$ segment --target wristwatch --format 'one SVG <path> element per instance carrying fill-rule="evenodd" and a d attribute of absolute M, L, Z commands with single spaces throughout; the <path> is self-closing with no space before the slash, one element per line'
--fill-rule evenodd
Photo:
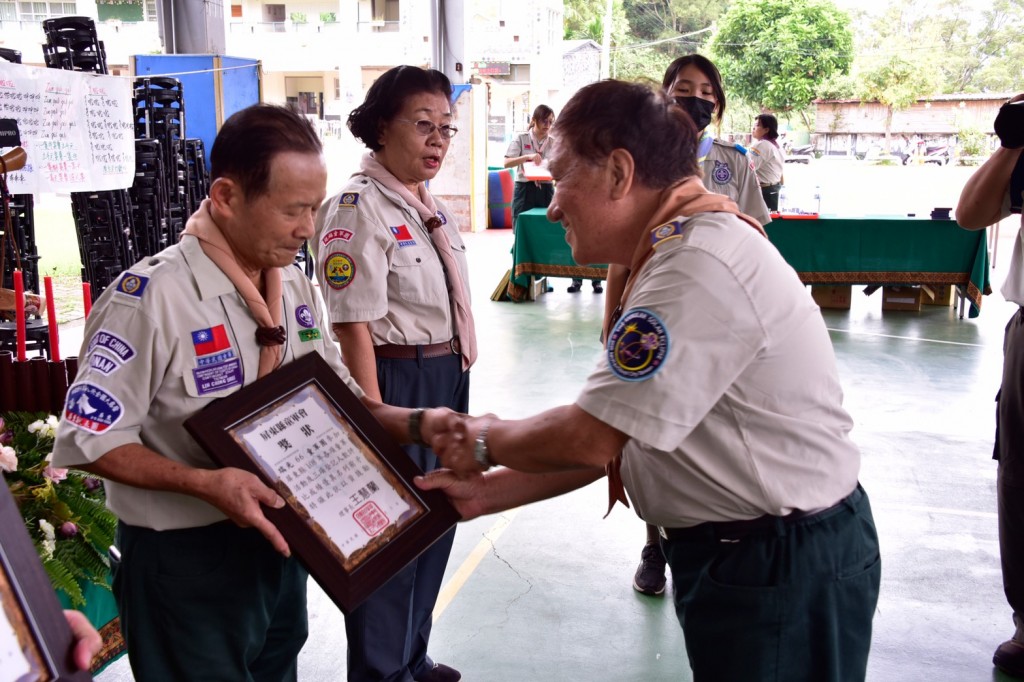
<path fill-rule="evenodd" d="M 430 444 L 423 440 L 421 430 L 421 421 L 426 408 L 418 408 L 409 413 L 408 429 L 410 441 L 415 444 L 424 447 L 430 447 Z"/>
<path fill-rule="evenodd" d="M 485 471 L 494 466 L 494 462 L 490 459 L 488 446 L 486 440 L 491 421 L 488 421 L 480 430 L 475 440 L 474 449 L 474 458 L 483 471 Z"/>

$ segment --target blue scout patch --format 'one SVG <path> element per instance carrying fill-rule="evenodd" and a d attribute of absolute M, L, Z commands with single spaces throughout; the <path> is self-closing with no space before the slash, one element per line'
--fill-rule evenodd
<path fill-rule="evenodd" d="M 242 385 L 243 374 L 240 359 L 236 358 L 225 362 L 192 369 L 193 376 L 195 380 L 197 393 L 201 396 Z"/>
<path fill-rule="evenodd" d="M 732 173 L 729 167 L 728 163 L 715 160 L 714 163 L 714 169 L 712 172 L 712 178 L 718 185 L 726 184 L 732 179 Z"/>
<path fill-rule="evenodd" d="M 125 340 L 114 334 L 100 328 L 94 335 L 90 341 L 88 348 L 88 353 L 91 354 L 95 349 L 100 348 L 104 349 L 112 354 L 124 364 L 134 357 L 136 353 L 132 346 Z"/>
<path fill-rule="evenodd" d="M 308 328 L 312 328 L 315 323 L 314 317 L 308 305 L 303 304 L 296 308 L 295 315 L 297 322 L 303 327 Z"/>
<path fill-rule="evenodd" d="M 359 197 L 359 193 L 344 193 L 340 195 L 339 202 L 339 206 L 348 207 L 353 207 L 357 205 Z"/>
<path fill-rule="evenodd" d="M 640 308 L 630 310 L 618 321 L 609 338 L 606 349 L 610 368 L 616 376 L 627 381 L 642 381 L 650 378 L 656 374 L 663 364 L 669 349 L 669 336 L 663 323 L 655 314 L 645 309 Z"/>
<path fill-rule="evenodd" d="M 447 220 L 445 216 L 440 210 L 436 211 L 436 215 L 440 221 L 442 226 L 447 224 Z"/>
<path fill-rule="evenodd" d="M 124 274 L 119 281 L 115 291 L 119 293 L 139 298 L 141 297 L 148 283 L 149 278 L 128 272 Z"/>
<path fill-rule="evenodd" d="M 331 288 L 338 289 L 342 289 L 346 287 L 353 281 L 356 270 L 356 265 L 350 256 L 345 253 L 339 252 L 330 255 L 326 261 L 324 268 L 326 281 Z"/>
<path fill-rule="evenodd" d="M 235 352 L 231 349 L 211 355 L 197 357 L 195 363 L 197 367 L 204 367 L 219 364 L 225 362 L 230 359 L 235 357 Z"/>
<path fill-rule="evenodd" d="M 86 383 L 74 384 L 68 391 L 65 404 L 64 417 L 67 422 L 86 431 L 99 434 L 104 432 L 117 423 L 123 414 L 123 407 L 121 402 L 114 396 L 101 387 Z"/>
<path fill-rule="evenodd" d="M 669 239 L 680 238 L 682 235 L 683 222 L 679 221 L 674 221 L 651 229 L 651 238 L 652 248 L 657 248 L 663 242 Z"/>

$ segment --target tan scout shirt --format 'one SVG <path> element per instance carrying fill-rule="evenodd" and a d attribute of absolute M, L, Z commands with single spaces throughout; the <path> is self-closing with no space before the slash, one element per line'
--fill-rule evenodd
<path fill-rule="evenodd" d="M 638 275 L 626 309 L 610 334 L 605 353 L 576 401 L 583 410 L 630 436 L 623 453 L 621 478 L 639 516 L 649 523 L 665 527 L 688 527 L 707 521 L 739 520 L 830 507 L 855 489 L 860 460 L 858 447 L 848 438 L 853 422 L 842 406 L 842 393 L 832 345 L 820 312 L 806 288 L 771 243 L 733 215 L 706 212 L 682 221 L 681 231 L 666 234 Z"/>
<path fill-rule="evenodd" d="M 733 145 L 715 139 L 707 157 L 701 165 L 702 173 L 702 182 L 709 191 L 727 196 L 737 203 L 741 212 L 757 220 L 762 226 L 771 222 L 770 216 L 758 183 L 755 172 L 749 159 Z"/>
<path fill-rule="evenodd" d="M 88 320 L 81 350 L 79 373 L 70 389 L 54 449 L 54 466 L 66 467 L 95 461 L 116 447 L 133 443 L 142 444 L 168 458 L 200 469 L 216 467 L 181 424 L 218 397 L 229 395 L 257 379 L 259 349 L 255 339 L 256 322 L 228 277 L 204 254 L 197 240 L 190 238 L 136 264 L 101 295 Z M 343 364 L 337 346 L 329 340 L 315 288 L 296 267 L 282 268 L 283 305 L 282 324 L 288 333 L 281 358 L 284 364 L 316 350 L 358 396 L 364 395 Z M 223 513 L 194 496 L 142 489 L 107 481 L 106 488 L 108 507 L 125 523 L 160 530 L 197 527 L 225 520 Z"/>
<path fill-rule="evenodd" d="M 542 158 L 546 160 L 550 151 L 550 136 L 546 137 L 544 141 L 538 143 L 529 132 L 515 134 L 505 154 L 505 158 L 517 157 L 526 155 L 540 153 Z M 516 171 L 516 182 L 531 182 L 523 174 L 524 172 L 523 163 L 515 167 Z"/>
<path fill-rule="evenodd" d="M 424 345 L 449 341 L 454 335 L 451 305 L 440 257 L 419 215 L 396 194 L 366 176 L 355 175 L 341 193 L 324 202 L 317 214 L 315 241 L 318 277 L 327 306 L 330 323 L 368 322 L 373 344 Z M 448 237 L 464 283 L 469 283 L 465 246 L 453 217 L 445 205 L 437 200 L 438 213 Z"/>

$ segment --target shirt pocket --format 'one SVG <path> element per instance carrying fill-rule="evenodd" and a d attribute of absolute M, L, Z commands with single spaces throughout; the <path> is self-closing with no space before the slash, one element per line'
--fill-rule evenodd
<path fill-rule="evenodd" d="M 431 250 L 433 246 L 396 254 L 392 262 L 392 275 L 396 280 L 393 288 L 403 300 L 415 303 L 432 303 L 448 294 L 439 257 Z"/>

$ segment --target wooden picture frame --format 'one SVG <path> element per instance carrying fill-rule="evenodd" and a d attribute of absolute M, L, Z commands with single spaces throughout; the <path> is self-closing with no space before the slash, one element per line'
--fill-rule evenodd
<path fill-rule="evenodd" d="M 29 680 L 33 682 L 90 682 L 92 678 L 88 671 L 78 671 L 71 657 L 75 641 L 55 592 L 44 570 L 14 499 L 5 482 L 0 478 L 0 680 Z"/>
<path fill-rule="evenodd" d="M 440 491 L 419 491 L 412 478 L 422 473 L 393 438 L 317 352 L 290 363 L 237 392 L 210 405 L 184 422 L 187 430 L 218 465 L 240 468 L 255 474 L 287 502 L 281 509 L 264 508 L 264 513 L 286 538 L 293 552 L 342 611 L 348 613 L 455 525 L 461 517 Z"/>

